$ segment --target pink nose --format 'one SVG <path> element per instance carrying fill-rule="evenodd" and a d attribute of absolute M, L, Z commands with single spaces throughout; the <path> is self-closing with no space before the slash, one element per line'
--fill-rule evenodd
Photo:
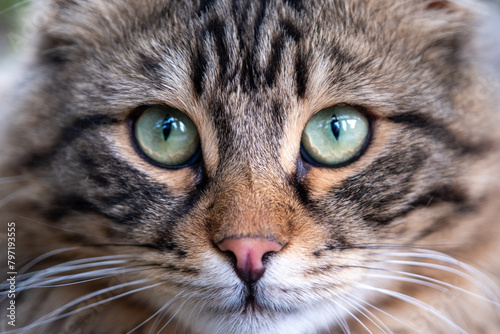
<path fill-rule="evenodd" d="M 264 272 L 263 258 L 265 254 L 279 251 L 284 247 L 280 244 L 271 240 L 260 238 L 227 238 L 217 245 L 221 251 L 233 253 L 236 259 L 236 272 L 243 281 L 249 283 L 254 283 L 260 279 Z"/>

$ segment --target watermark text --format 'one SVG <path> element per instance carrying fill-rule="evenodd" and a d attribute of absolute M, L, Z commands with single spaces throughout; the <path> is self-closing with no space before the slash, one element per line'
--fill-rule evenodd
<path fill-rule="evenodd" d="M 16 320 L 16 278 L 17 274 L 16 267 L 16 226 L 15 222 L 8 222 L 7 243 L 7 279 L 8 287 L 7 296 L 8 300 L 7 307 L 7 312 L 8 324 L 11 326 L 15 326 Z"/>

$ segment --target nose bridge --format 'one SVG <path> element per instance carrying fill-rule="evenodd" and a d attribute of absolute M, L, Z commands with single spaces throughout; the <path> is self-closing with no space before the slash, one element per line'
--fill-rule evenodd
<path fill-rule="evenodd" d="M 282 203 L 287 201 L 285 193 L 278 191 L 278 180 L 271 180 L 270 175 L 255 175 L 259 172 L 248 166 L 243 171 L 235 169 L 225 175 L 219 184 L 224 185 L 215 193 L 215 200 L 211 212 L 213 239 L 216 244 L 227 238 L 238 238 L 247 237 L 274 240 L 283 244 L 286 243 L 285 228 L 288 218 L 278 208 L 278 203 Z"/>
<path fill-rule="evenodd" d="M 255 96 L 252 94 L 230 94 L 232 98 L 228 102 L 225 106 L 219 109 L 218 114 L 213 115 L 217 132 L 220 150 L 219 153 L 219 159 L 221 163 L 230 161 L 230 164 L 238 164 L 244 169 L 250 168 L 251 170 L 255 171 L 263 167 L 279 169 L 279 152 L 282 138 L 283 122 L 282 117 L 277 117 L 276 105 L 271 102 L 272 98 L 269 96 Z"/>

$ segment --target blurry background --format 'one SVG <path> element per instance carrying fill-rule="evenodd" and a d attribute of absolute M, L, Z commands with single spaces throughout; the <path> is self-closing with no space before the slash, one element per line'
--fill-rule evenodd
<path fill-rule="evenodd" d="M 17 40 L 20 36 L 16 36 L 21 32 L 21 20 L 20 20 L 22 11 L 27 7 L 31 0 L 0 0 L 0 56 L 2 59 L 12 52 L 16 52 L 16 45 L 20 42 Z"/>
<path fill-rule="evenodd" d="M 15 60 L 21 57 L 23 47 L 27 43 L 30 33 L 26 29 L 29 25 L 23 27 L 21 18 L 29 5 L 34 0 L 0 0 L 0 97 L 5 93 L 7 88 L 12 80 L 18 64 Z"/>

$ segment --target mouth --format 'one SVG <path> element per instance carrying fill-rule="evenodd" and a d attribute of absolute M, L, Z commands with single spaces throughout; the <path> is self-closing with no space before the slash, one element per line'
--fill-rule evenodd
<path fill-rule="evenodd" d="M 304 303 L 297 299 L 296 296 L 279 296 L 280 291 L 287 294 L 287 290 L 281 288 L 279 292 L 274 289 L 271 291 L 257 284 L 252 286 L 241 286 L 237 288 L 233 287 L 230 288 L 231 292 L 223 299 L 213 299 L 207 300 L 202 297 L 202 301 L 209 302 L 205 304 L 204 309 L 210 313 L 219 315 L 226 314 L 226 315 L 237 314 L 249 316 L 266 317 L 280 313 L 283 315 L 298 314 L 304 312 Z M 315 306 L 310 304 L 307 310 Z"/>
<path fill-rule="evenodd" d="M 256 301 L 255 296 L 252 294 L 248 294 L 246 297 L 244 302 L 242 306 L 242 312 L 243 314 L 254 313 L 261 313 L 265 311 L 265 309 L 259 305 Z"/>
<path fill-rule="evenodd" d="M 295 314 L 301 312 L 300 308 L 296 306 L 277 304 L 273 303 L 261 294 L 256 294 L 254 289 L 249 289 L 241 304 L 235 311 L 242 314 L 273 314 L 277 313 L 288 314 Z"/>

